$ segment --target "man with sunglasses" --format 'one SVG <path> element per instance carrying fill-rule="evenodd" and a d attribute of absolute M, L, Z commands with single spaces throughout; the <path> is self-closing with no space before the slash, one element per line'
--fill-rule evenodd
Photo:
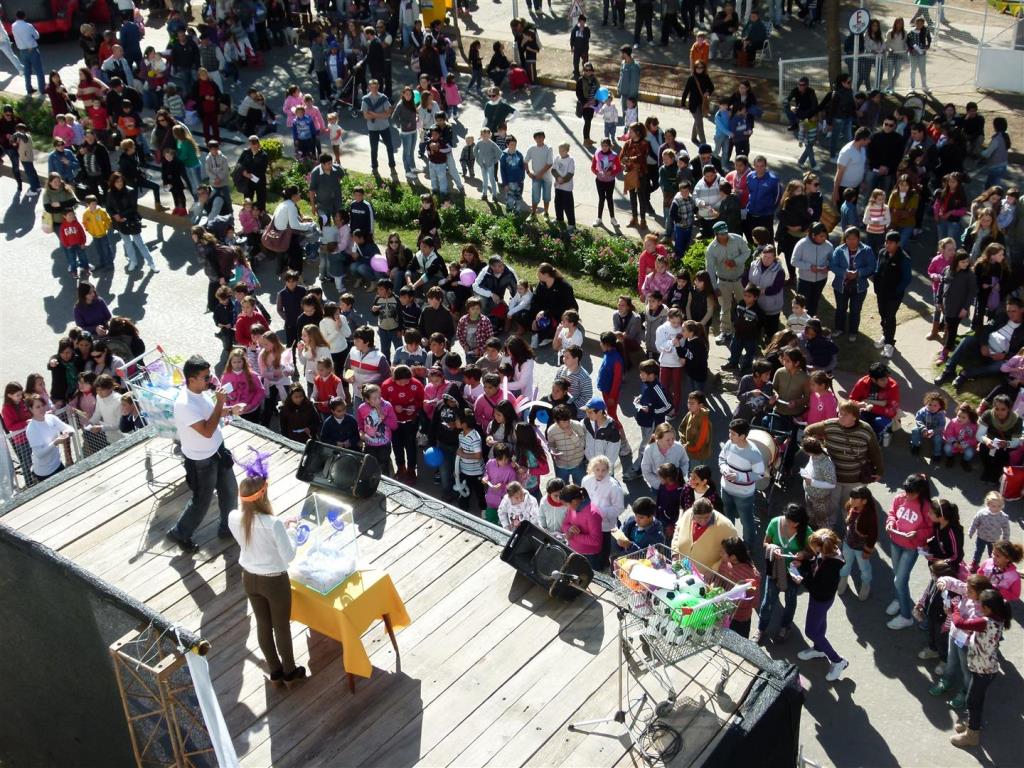
<path fill-rule="evenodd" d="M 238 506 L 238 487 L 233 468 L 234 461 L 224 442 L 219 419 L 233 409 L 224 407 L 230 391 L 227 387 L 215 387 L 212 399 L 207 391 L 211 389 L 211 366 L 202 356 L 194 355 L 184 363 L 183 374 L 185 381 L 173 405 L 173 416 L 183 457 L 187 485 L 192 494 L 176 524 L 166 534 L 186 553 L 195 552 L 198 548 L 192 537 L 203 521 L 216 490 L 220 516 L 217 536 L 223 540 L 232 537 L 228 525 L 228 514 Z M 236 405 L 236 413 L 241 411 Z"/>
<path fill-rule="evenodd" d="M 882 124 L 882 130 L 874 133 L 869 140 L 867 147 L 867 160 L 870 171 L 868 183 L 868 189 L 881 188 L 888 194 L 892 189 L 895 181 L 895 174 L 903 155 L 905 140 L 896 130 L 896 121 L 894 117 L 886 117 Z"/>

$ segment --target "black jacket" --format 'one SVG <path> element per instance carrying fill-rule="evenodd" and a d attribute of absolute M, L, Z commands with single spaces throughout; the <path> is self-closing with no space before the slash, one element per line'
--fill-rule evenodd
<path fill-rule="evenodd" d="M 115 123 L 122 114 L 122 103 L 127 100 L 132 106 L 132 112 L 136 114 L 141 114 L 143 107 L 143 101 L 140 93 L 135 88 L 125 85 L 122 88 L 120 93 L 112 88 L 108 90 L 105 99 L 105 105 L 107 109 L 110 120 Z"/>
<path fill-rule="evenodd" d="M 120 189 L 111 187 L 107 192 L 106 203 L 106 208 L 113 221 L 113 227 L 119 232 L 126 234 L 139 234 L 142 230 L 142 222 L 137 205 L 138 198 L 135 188 L 126 185 Z M 119 215 L 126 220 L 122 221 L 114 220 L 114 217 Z"/>
<path fill-rule="evenodd" d="M 109 179 L 112 169 L 109 152 L 103 144 L 98 141 L 94 144 L 83 143 L 80 159 L 80 173 L 82 177 L 99 179 L 104 187 Z M 96 171 L 95 175 L 88 174 L 91 166 Z M 90 154 L 94 157 L 95 165 L 88 159 Z M 88 152 L 83 148 L 90 146 L 94 148 Z"/>
<path fill-rule="evenodd" d="M 703 101 L 702 96 L 709 96 L 714 93 L 714 85 L 707 73 L 706 72 L 698 74 L 691 74 L 686 81 L 681 99 L 683 107 L 687 109 L 692 113 L 701 111 Z"/>
<path fill-rule="evenodd" d="M 806 589 L 811 598 L 820 602 L 828 602 L 834 599 L 837 591 L 840 579 L 840 571 L 845 563 L 840 557 L 823 557 L 819 555 L 803 562 L 799 569 L 803 578 L 802 584 Z"/>
<path fill-rule="evenodd" d="M 560 280 L 556 279 L 550 288 L 544 283 L 539 280 L 529 309 L 533 316 L 542 311 L 556 325 L 560 320 L 563 313 L 568 309 L 578 310 L 578 304 L 575 298 L 572 286 L 565 279 Z"/>
<path fill-rule="evenodd" d="M 799 87 L 795 87 L 791 91 L 787 99 L 787 104 L 794 104 L 797 119 L 806 119 L 817 113 L 819 109 L 819 103 L 815 90 L 809 87 L 801 93 Z"/>
<path fill-rule="evenodd" d="M 883 166 L 887 167 L 890 175 L 894 175 L 903 155 L 905 139 L 894 130 L 888 133 L 883 130 L 873 134 L 867 146 L 867 160 L 869 169 L 873 170 Z"/>

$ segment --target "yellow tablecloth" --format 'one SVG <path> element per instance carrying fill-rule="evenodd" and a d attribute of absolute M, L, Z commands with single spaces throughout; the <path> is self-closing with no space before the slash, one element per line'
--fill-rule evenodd
<path fill-rule="evenodd" d="M 370 625 L 388 615 L 393 628 L 397 630 L 410 624 L 408 613 L 388 574 L 378 571 L 358 571 L 327 595 L 322 595 L 295 581 L 291 581 L 292 601 L 291 618 L 318 632 L 341 642 L 343 647 L 343 662 L 346 672 L 368 678 L 372 672 L 372 665 L 362 644 L 361 636 Z"/>

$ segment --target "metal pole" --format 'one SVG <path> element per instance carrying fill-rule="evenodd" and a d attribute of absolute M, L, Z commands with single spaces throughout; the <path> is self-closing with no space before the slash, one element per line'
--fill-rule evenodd
<path fill-rule="evenodd" d="M 851 78 L 852 78 L 852 86 L 855 93 L 858 88 L 857 76 L 858 66 L 858 59 L 860 51 L 860 43 L 859 45 L 860 35 L 854 35 L 854 42 Z"/>
<path fill-rule="evenodd" d="M 781 107 L 784 111 L 788 109 L 788 106 L 785 101 L 786 96 L 784 92 L 784 60 L 780 58 L 778 61 L 778 101 Z"/>

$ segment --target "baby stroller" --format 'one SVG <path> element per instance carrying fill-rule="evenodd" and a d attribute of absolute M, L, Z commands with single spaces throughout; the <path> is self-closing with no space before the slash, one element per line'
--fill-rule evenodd
<path fill-rule="evenodd" d="M 355 54 L 350 54 L 347 62 L 345 78 L 335 94 L 331 106 L 332 110 L 340 112 L 344 108 L 350 109 L 353 117 L 358 117 L 362 114 L 359 109 L 359 93 L 364 75 L 364 62 L 357 59 Z"/>

